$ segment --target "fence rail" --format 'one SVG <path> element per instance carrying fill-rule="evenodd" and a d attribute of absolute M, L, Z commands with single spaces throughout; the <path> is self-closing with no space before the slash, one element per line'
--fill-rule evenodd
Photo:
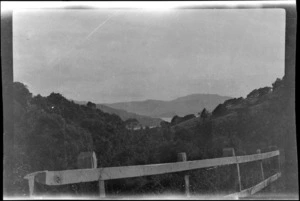
<path fill-rule="evenodd" d="M 30 191 L 30 195 L 32 196 L 34 192 L 34 182 L 42 183 L 43 184 L 53 186 L 86 182 L 99 181 L 100 194 L 101 198 L 105 196 L 104 180 L 138 177 L 170 173 L 213 167 L 227 165 L 236 164 L 239 171 L 239 163 L 245 163 L 255 161 L 261 161 L 275 156 L 279 157 L 280 153 L 279 150 L 269 152 L 265 153 L 260 153 L 251 155 L 239 156 L 235 156 L 234 149 L 231 155 L 233 156 L 226 157 L 209 159 L 177 162 L 160 164 L 141 165 L 129 166 L 111 167 L 88 169 L 80 169 L 57 171 L 42 171 L 29 174 L 23 178 L 28 179 Z M 241 186 L 239 192 L 230 196 L 236 196 L 244 194 L 252 190 L 247 189 L 242 191 Z M 257 189 L 265 185 L 267 180 L 274 181 L 269 178 L 257 185 L 260 185 L 256 188 L 252 187 L 252 188 Z M 239 184 L 240 182 L 240 175 L 238 170 Z M 281 174 L 276 174 L 278 179 Z M 262 173 L 263 175 L 263 168 Z"/>
<path fill-rule="evenodd" d="M 281 175 L 281 173 L 277 173 L 268 178 L 256 185 L 246 189 L 239 192 L 238 192 L 231 194 L 225 196 L 225 198 L 240 198 L 247 197 L 254 194 L 259 191 L 266 187 L 271 183 L 278 179 Z"/>

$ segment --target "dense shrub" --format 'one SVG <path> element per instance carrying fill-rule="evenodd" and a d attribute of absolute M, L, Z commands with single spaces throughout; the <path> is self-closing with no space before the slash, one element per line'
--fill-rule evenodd
<path fill-rule="evenodd" d="M 213 110 L 212 114 L 213 116 L 217 116 L 225 114 L 227 110 L 226 109 L 225 104 L 220 104 Z"/>
<path fill-rule="evenodd" d="M 255 89 L 248 94 L 247 97 L 248 98 L 253 98 L 260 97 L 267 94 L 271 92 L 272 88 L 270 87 L 262 87 L 264 88 Z"/>
<path fill-rule="evenodd" d="M 181 117 L 176 115 L 172 118 L 171 123 L 171 125 L 175 125 L 188 120 L 192 119 L 196 117 L 194 114 L 190 114 L 188 115 L 183 116 L 185 117 Z M 164 125 L 166 125 L 165 123 Z"/>

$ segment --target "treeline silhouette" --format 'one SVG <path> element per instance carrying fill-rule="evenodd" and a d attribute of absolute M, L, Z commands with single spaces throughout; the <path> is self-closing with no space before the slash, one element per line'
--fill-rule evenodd
<path fill-rule="evenodd" d="M 161 127 L 151 128 L 146 128 L 138 130 L 128 129 L 128 122 L 123 122 L 119 116 L 106 113 L 96 108 L 94 103 L 90 102 L 85 105 L 80 105 L 68 100 L 59 93 L 52 93 L 46 97 L 39 95 L 33 96 L 25 85 L 19 82 L 13 83 L 13 88 L 15 152 L 14 183 L 16 195 L 28 195 L 28 183 L 23 177 L 29 173 L 44 170 L 55 170 L 76 169 L 77 158 L 80 152 L 93 151 L 97 154 L 97 167 L 108 167 L 173 162 L 177 162 L 177 153 L 186 152 L 189 160 L 195 160 L 218 157 L 222 157 L 222 149 L 226 147 L 233 147 L 238 155 L 253 154 L 258 149 L 272 145 L 288 149 L 294 143 L 289 141 L 289 136 L 294 135 L 293 117 L 290 113 L 291 109 L 286 103 L 289 96 L 284 88 L 284 80 L 277 79 L 271 87 L 254 90 L 245 98 L 231 99 L 216 107 L 211 115 L 197 117 L 187 116 L 185 120 L 190 121 L 198 118 L 193 127 L 181 126 L 183 118 L 174 117 L 172 125 L 162 122 Z M 163 175 L 117 180 L 106 181 L 107 194 L 121 194 L 179 192 L 184 190 L 184 183 L 181 172 Z M 232 168 L 221 167 L 212 169 L 202 169 L 188 172 L 191 176 L 191 192 L 218 193 L 222 191 L 232 192 L 237 189 L 235 178 L 228 172 L 232 172 Z M 43 194 L 58 194 L 62 193 L 78 195 L 82 194 L 93 195 L 98 195 L 97 181 L 84 184 L 75 184 L 56 187 L 49 187 L 37 184 L 38 191 Z M 259 177 L 255 172 L 255 168 L 259 168 L 258 164 L 253 164 L 252 169 L 249 165 L 242 181 L 245 188 L 258 182 Z"/>

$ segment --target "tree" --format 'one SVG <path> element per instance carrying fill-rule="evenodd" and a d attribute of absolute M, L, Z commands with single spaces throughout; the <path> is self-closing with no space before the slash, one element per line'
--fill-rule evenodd
<path fill-rule="evenodd" d="M 260 96 L 262 96 L 270 93 L 272 89 L 271 87 L 262 87 L 264 88 L 260 88 L 258 89 L 259 95 Z"/>
<path fill-rule="evenodd" d="M 226 108 L 224 104 L 220 104 L 213 110 L 212 114 L 215 116 L 221 115 L 225 113 L 226 112 Z"/>
<path fill-rule="evenodd" d="M 192 119 L 196 117 L 194 114 L 188 114 L 190 115 L 186 115 L 181 119 L 184 121 L 188 121 L 186 120 Z"/>
<path fill-rule="evenodd" d="M 235 98 L 229 99 L 224 102 L 224 106 L 226 106 L 226 107 L 231 105 L 235 105 L 241 103 L 242 103 L 243 99 L 242 97 L 238 98 Z"/>
<path fill-rule="evenodd" d="M 271 87 L 262 87 L 264 88 L 255 89 L 248 94 L 247 97 L 248 98 L 253 98 L 260 97 L 267 94 L 271 92 Z"/>
<path fill-rule="evenodd" d="M 171 123 L 165 121 L 161 121 L 160 124 L 161 127 L 164 128 L 169 128 L 171 124 Z"/>
<path fill-rule="evenodd" d="M 277 78 L 275 82 L 273 83 L 272 84 L 273 90 L 275 90 L 279 88 L 279 87 L 283 85 L 283 80 L 278 78 Z"/>
<path fill-rule="evenodd" d="M 209 116 L 209 112 L 205 109 L 207 108 L 204 108 L 201 113 L 200 117 L 204 120 Z"/>
<path fill-rule="evenodd" d="M 13 85 L 13 91 L 14 99 L 24 107 L 26 108 L 29 100 L 32 98 L 32 94 L 29 91 L 26 85 L 23 84 L 19 82 L 14 82 Z"/>
<path fill-rule="evenodd" d="M 96 104 L 89 101 L 87 104 L 87 107 L 92 108 L 96 108 Z"/>
<path fill-rule="evenodd" d="M 131 130 L 133 130 L 135 126 L 136 127 L 139 123 L 140 122 L 136 119 L 134 118 L 130 118 L 126 120 L 125 123 L 126 127 L 130 129 Z"/>
<path fill-rule="evenodd" d="M 178 120 L 181 118 L 179 116 L 175 115 L 171 120 L 171 125 L 174 125 L 178 123 Z"/>
<path fill-rule="evenodd" d="M 247 96 L 247 98 L 254 98 L 259 96 L 258 89 L 254 89 L 254 90 L 250 92 Z"/>

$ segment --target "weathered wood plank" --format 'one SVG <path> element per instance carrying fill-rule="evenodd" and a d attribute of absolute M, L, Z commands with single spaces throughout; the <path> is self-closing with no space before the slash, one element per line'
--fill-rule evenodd
<path fill-rule="evenodd" d="M 45 183 L 46 174 L 47 170 L 45 171 L 40 171 L 28 174 L 24 177 L 24 178 L 28 180 L 29 188 L 29 196 L 32 197 L 34 196 L 35 192 L 35 182 L 44 183 Z"/>
<path fill-rule="evenodd" d="M 105 186 L 105 181 L 101 180 L 99 180 L 99 190 L 100 198 L 105 198 L 106 197 Z"/>
<path fill-rule="evenodd" d="M 199 160 L 193 161 L 179 162 L 159 164 L 142 165 L 132 166 L 127 166 L 113 167 L 90 169 L 80 169 L 57 171 L 46 171 L 44 175 L 42 175 L 45 179 L 39 179 L 39 182 L 43 183 L 47 185 L 60 185 L 76 183 L 115 179 L 135 177 L 154 175 L 161 174 L 177 172 L 196 169 L 203 168 L 241 163 L 264 159 L 279 155 L 279 151 L 275 151 L 271 152 L 244 156 L 227 157 L 210 159 Z"/>
<path fill-rule="evenodd" d="M 87 182 L 101 180 L 106 180 L 124 178 L 136 177 L 152 175 L 162 174 L 202 168 L 220 165 L 221 164 L 235 164 L 236 160 L 235 158 L 227 157 L 228 158 L 216 159 L 211 159 L 196 161 L 179 162 L 173 163 L 158 164 L 137 166 L 133 166 L 111 167 L 107 168 L 87 169 L 70 170 L 58 171 L 51 171 L 47 172 L 45 181 L 47 185 L 61 185 L 74 183 Z"/>
<path fill-rule="evenodd" d="M 240 170 L 239 163 L 236 163 L 237 176 L 237 180 L 239 188 L 239 192 L 240 191 L 242 190 L 242 186 L 241 179 Z M 226 148 L 224 149 L 223 150 L 223 156 L 236 156 L 234 148 Z"/>
<path fill-rule="evenodd" d="M 239 163 L 252 162 L 250 161 L 262 160 L 264 159 L 273 157 L 279 155 L 279 151 L 277 150 L 278 151 L 274 151 L 260 154 L 256 154 L 244 156 L 237 156 L 236 159 L 237 157 L 237 162 Z"/>
<path fill-rule="evenodd" d="M 34 195 L 35 188 L 34 185 L 34 177 L 30 177 L 28 180 L 29 188 L 29 197 L 33 197 Z"/>
<path fill-rule="evenodd" d="M 184 175 L 185 187 L 185 193 L 187 197 L 190 197 L 189 188 L 189 182 L 190 184 L 189 179 L 189 175 L 187 174 Z M 187 161 L 187 156 L 185 152 L 181 152 L 183 153 L 178 153 L 177 157 L 179 162 L 182 161 Z"/>
<path fill-rule="evenodd" d="M 259 164 L 260 162 L 260 167 L 262 180 L 265 180 L 264 171 L 263 166 L 263 162 L 261 159 L 260 161 Z M 257 149 L 257 153 L 260 154 L 261 152 L 261 150 L 259 149 Z"/>
<path fill-rule="evenodd" d="M 224 198 L 241 198 L 250 196 L 261 190 L 266 187 L 271 183 L 278 179 L 281 175 L 281 173 L 277 173 L 272 176 L 261 182 L 254 186 L 236 193 L 224 196 L 226 197 Z"/>

